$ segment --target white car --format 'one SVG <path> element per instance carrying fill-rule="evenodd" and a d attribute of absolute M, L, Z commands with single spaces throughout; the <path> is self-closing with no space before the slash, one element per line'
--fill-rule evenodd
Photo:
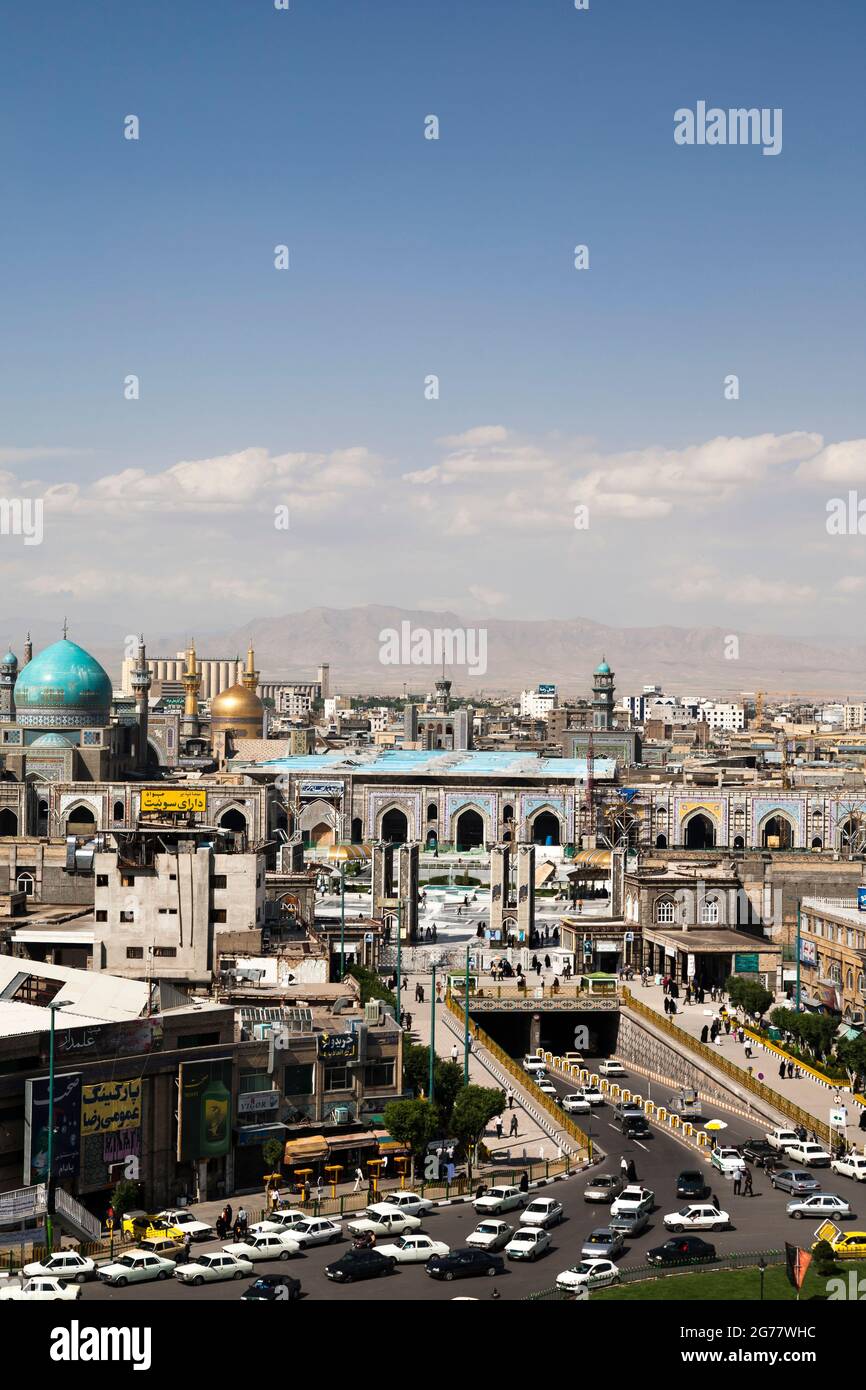
<path fill-rule="evenodd" d="M 311 1218 L 304 1222 L 298 1223 L 283 1237 L 294 1241 L 300 1248 L 336 1242 L 342 1238 L 342 1227 L 339 1221 L 323 1218 Z"/>
<path fill-rule="evenodd" d="M 482 1196 L 475 1199 L 473 1204 L 477 1213 L 481 1215 L 498 1215 L 509 1210 L 521 1208 L 526 1204 L 524 1195 L 517 1186 L 500 1185 L 491 1187 Z"/>
<path fill-rule="evenodd" d="M 508 1259 L 522 1259 L 533 1261 L 548 1250 L 552 1243 L 552 1237 L 548 1231 L 539 1227 L 520 1227 L 505 1246 L 503 1251 Z"/>
<path fill-rule="evenodd" d="M 652 1212 L 655 1198 L 652 1191 L 639 1185 L 627 1185 L 614 1200 L 610 1208 L 611 1216 L 642 1214 Z"/>
<path fill-rule="evenodd" d="M 746 1161 L 736 1148 L 716 1148 L 711 1155 L 711 1166 L 715 1167 L 719 1172 L 726 1176 L 744 1171 L 746 1167 Z"/>
<path fill-rule="evenodd" d="M 271 1213 L 268 1217 L 249 1227 L 249 1234 L 289 1232 L 299 1224 L 307 1221 L 309 1217 L 307 1213 L 298 1208 L 289 1208 Z"/>
<path fill-rule="evenodd" d="M 450 1253 L 450 1246 L 440 1241 L 432 1240 L 427 1234 L 413 1234 L 402 1237 L 395 1244 L 384 1244 L 376 1247 L 380 1254 L 393 1258 L 399 1263 L 425 1263 L 431 1256 L 443 1256 Z"/>
<path fill-rule="evenodd" d="M 72 1281 L 80 1283 L 95 1277 L 97 1268 L 94 1260 L 77 1254 L 71 1251 L 60 1251 L 53 1254 L 43 1261 L 30 1263 L 24 1266 L 22 1273 L 26 1279 L 44 1276 L 55 1277 L 65 1281 Z"/>
<path fill-rule="evenodd" d="M 254 1266 L 251 1261 L 225 1251 L 221 1251 L 210 1254 L 204 1254 L 195 1262 L 176 1267 L 173 1276 L 182 1283 L 197 1286 L 210 1282 L 216 1282 L 231 1279 L 238 1279 L 252 1275 Z"/>
<path fill-rule="evenodd" d="M 348 1223 L 348 1230 L 352 1235 L 370 1232 L 375 1237 L 401 1235 L 413 1230 L 417 1230 L 421 1225 L 420 1219 L 410 1214 L 397 1211 L 379 1204 L 368 1207 L 364 1216 Z"/>
<path fill-rule="evenodd" d="M 223 1247 L 223 1253 L 233 1255 L 245 1261 L 256 1262 L 275 1259 L 286 1260 L 298 1254 L 301 1248 L 293 1233 L 286 1232 L 282 1233 L 271 1232 L 250 1236 L 245 1240 Z"/>
<path fill-rule="evenodd" d="M 378 1205 L 385 1206 L 420 1217 L 428 1213 L 433 1207 L 433 1201 L 410 1191 L 399 1191 L 388 1194 Z"/>
<path fill-rule="evenodd" d="M 582 1094 L 592 1107 L 605 1104 L 605 1095 L 597 1086 L 589 1085 L 588 1086 L 580 1088 L 577 1094 Z"/>
<path fill-rule="evenodd" d="M 598 1075 L 605 1076 L 622 1077 L 626 1075 L 626 1070 L 617 1059 L 611 1058 L 600 1062 L 598 1066 Z"/>
<path fill-rule="evenodd" d="M 65 1283 L 59 1279 L 43 1276 L 28 1280 L 14 1279 L 0 1283 L 0 1301 L 58 1301 L 77 1300 L 81 1298 L 81 1289 L 77 1283 Z"/>
<path fill-rule="evenodd" d="M 176 1267 L 173 1260 L 145 1251 L 134 1250 L 122 1255 L 115 1261 L 98 1269 L 98 1280 L 116 1287 L 124 1287 L 130 1283 L 163 1280 L 172 1276 Z"/>
<path fill-rule="evenodd" d="M 548 1228 L 561 1222 L 564 1217 L 564 1208 L 560 1202 L 549 1198 L 535 1198 L 520 1214 L 519 1221 L 521 1225 L 542 1227 Z"/>
<path fill-rule="evenodd" d="M 834 1194 L 824 1193 L 816 1193 L 795 1198 L 786 1205 L 786 1213 L 797 1220 L 806 1217 L 851 1217 L 852 1209 L 848 1202 Z"/>
<path fill-rule="evenodd" d="M 831 1163 L 831 1169 L 838 1174 L 850 1177 L 857 1181 L 866 1181 L 866 1156 L 852 1154 L 845 1157 L 833 1159 Z"/>
<path fill-rule="evenodd" d="M 769 1145 L 780 1152 L 784 1152 L 789 1144 L 798 1142 L 799 1137 L 796 1131 L 790 1129 L 781 1128 L 765 1133 L 765 1138 Z"/>
<path fill-rule="evenodd" d="M 466 1246 L 491 1251 L 501 1250 L 507 1244 L 514 1232 L 514 1228 L 505 1222 L 498 1220 L 487 1220 L 479 1223 L 475 1230 L 468 1235 L 465 1240 Z"/>
<path fill-rule="evenodd" d="M 533 1075 L 542 1074 L 546 1074 L 546 1064 L 543 1058 L 534 1054 L 525 1056 L 522 1063 L 524 1070 Z"/>
<path fill-rule="evenodd" d="M 620 1278 L 620 1271 L 612 1260 L 600 1258 L 583 1259 L 579 1264 L 564 1271 L 557 1276 L 556 1287 L 562 1291 L 571 1292 L 585 1288 L 589 1289 L 603 1287 L 618 1282 Z"/>
<path fill-rule="evenodd" d="M 535 1083 L 542 1092 L 552 1099 L 558 1101 L 558 1093 L 555 1086 L 547 1076 L 535 1078 Z"/>
<path fill-rule="evenodd" d="M 161 1219 L 182 1230 L 184 1235 L 189 1234 L 192 1241 L 196 1242 L 214 1238 L 216 1233 L 213 1226 L 196 1218 L 190 1210 L 185 1208 L 167 1209 L 157 1213 L 157 1219 Z"/>
<path fill-rule="evenodd" d="M 810 1166 L 829 1167 L 831 1162 L 831 1156 L 820 1144 L 808 1141 L 798 1141 L 786 1146 L 784 1151 L 795 1163 Z"/>
<path fill-rule="evenodd" d="M 591 1111 L 590 1102 L 583 1093 L 575 1093 L 564 1096 L 561 1101 L 561 1108 L 568 1113 L 586 1114 Z"/>
<path fill-rule="evenodd" d="M 668 1230 L 676 1232 L 707 1229 L 717 1231 L 728 1229 L 732 1224 L 728 1213 L 711 1204 L 690 1204 L 673 1213 L 666 1215 L 662 1221 Z"/>

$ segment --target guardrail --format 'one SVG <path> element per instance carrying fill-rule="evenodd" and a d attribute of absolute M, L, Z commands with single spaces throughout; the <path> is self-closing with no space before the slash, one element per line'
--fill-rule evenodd
<path fill-rule="evenodd" d="M 469 1024 L 470 1033 L 504 1068 L 548 1115 L 558 1129 L 576 1141 L 578 1148 L 577 1160 L 591 1162 L 593 1151 L 592 1141 L 532 1080 L 524 1070 L 491 1038 L 470 1019 Z M 446 1005 L 463 1027 L 465 1011 L 454 1001 L 449 992 L 446 997 Z"/>
<path fill-rule="evenodd" d="M 766 1267 L 785 1263 L 785 1253 L 777 1250 L 735 1253 L 710 1262 L 684 1261 L 662 1267 L 650 1266 L 620 1269 L 620 1279 L 606 1288 L 615 1288 L 624 1284 L 654 1282 L 669 1276 L 671 1272 L 708 1275 L 727 1269 L 757 1268 L 762 1259 Z M 522 1301 L 574 1301 L 575 1294 L 553 1286 L 530 1294 Z M 672 1289 L 671 1298 L 676 1299 L 676 1292 Z"/>
<path fill-rule="evenodd" d="M 774 1054 L 780 1059 L 790 1063 L 801 1072 L 805 1072 L 815 1081 L 832 1091 L 844 1091 L 861 1106 L 866 1107 L 866 1096 L 850 1090 L 850 1085 L 846 1085 L 842 1079 L 833 1079 L 815 1067 L 792 1055 L 768 1038 L 745 1026 L 744 1034 L 767 1052 Z"/>
<path fill-rule="evenodd" d="M 625 1005 L 644 1018 L 660 1031 L 676 1042 L 678 1047 L 700 1057 L 717 1070 L 735 1080 L 741 1087 L 762 1100 L 770 1107 L 785 1115 L 797 1124 L 813 1132 L 828 1145 L 832 1145 L 834 1137 L 829 1126 L 819 1121 L 809 1112 L 794 1104 L 776 1091 L 759 1081 L 708 1045 L 703 1043 L 639 1000 L 625 986 L 622 991 Z"/>
<path fill-rule="evenodd" d="M 539 1055 L 543 1058 L 548 1069 L 557 1072 L 561 1079 L 582 1086 L 591 1085 L 596 1087 L 614 1103 L 632 1101 L 638 1103 L 646 1116 L 660 1125 L 667 1125 L 668 1129 L 699 1149 L 709 1148 L 710 1141 L 706 1131 L 669 1109 L 634 1093 L 630 1089 L 588 1070 L 566 1062 L 549 1052 L 539 1049 Z"/>

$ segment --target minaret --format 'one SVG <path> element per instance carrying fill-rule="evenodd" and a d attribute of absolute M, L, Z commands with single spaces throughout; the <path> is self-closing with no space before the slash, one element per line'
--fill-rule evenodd
<path fill-rule="evenodd" d="M 138 736 L 136 752 L 136 766 L 141 772 L 147 768 L 147 743 L 149 707 L 148 700 L 152 679 L 146 656 L 146 651 L 143 636 L 140 636 L 139 641 L 137 662 L 131 673 L 131 684 L 136 698 L 138 719 Z"/>
<path fill-rule="evenodd" d="M 452 682 L 445 678 L 445 659 L 443 650 L 442 677 L 435 682 L 436 693 L 435 708 L 437 714 L 447 715 L 451 709 L 450 696 Z"/>
<path fill-rule="evenodd" d="M 201 676 L 198 666 L 193 638 L 186 653 L 186 668 L 183 678 L 185 697 L 183 725 L 183 733 L 185 737 L 196 737 L 199 732 L 198 705 L 198 696 L 201 683 Z"/>
<path fill-rule="evenodd" d="M 18 663 L 17 658 L 10 648 L 0 663 L 0 719 L 7 721 L 15 721 L 14 688 L 18 673 Z"/>
<path fill-rule="evenodd" d="M 28 630 L 24 647 L 24 656 L 23 665 L 27 665 L 32 660 L 33 654 L 33 650 L 30 632 Z"/>
<path fill-rule="evenodd" d="M 602 661 L 595 671 L 593 680 L 592 721 L 593 730 L 606 731 L 614 728 L 614 674 L 603 656 Z"/>
<path fill-rule="evenodd" d="M 255 657 L 252 642 L 250 642 L 247 655 L 246 664 L 246 668 L 242 676 L 241 681 L 243 687 L 255 693 L 257 688 L 260 673 L 255 667 Z"/>

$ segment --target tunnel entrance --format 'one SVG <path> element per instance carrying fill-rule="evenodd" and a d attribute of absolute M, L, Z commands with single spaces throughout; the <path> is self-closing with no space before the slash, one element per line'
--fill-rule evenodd
<path fill-rule="evenodd" d="M 539 1011 L 540 1035 L 538 1045 L 556 1054 L 575 1050 L 575 1030 L 579 1025 L 587 1028 L 590 1041 L 589 1049 L 580 1049 L 589 1057 L 604 1057 L 615 1053 L 620 1015 L 618 1011 L 602 1012 L 576 1010 L 572 1011 Z M 513 1058 L 519 1060 L 529 1051 L 532 1032 L 533 1011 L 519 1012 L 485 1012 L 472 1008 L 470 1018 Z"/>

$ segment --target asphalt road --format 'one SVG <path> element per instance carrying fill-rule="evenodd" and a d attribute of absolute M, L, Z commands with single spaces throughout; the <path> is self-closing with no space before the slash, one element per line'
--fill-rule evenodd
<path fill-rule="evenodd" d="M 592 1111 L 592 1137 L 608 1156 L 588 1173 L 552 1184 L 542 1192 L 563 1202 L 566 1219 L 553 1230 L 553 1247 L 534 1264 L 508 1261 L 506 1272 L 494 1280 L 483 1276 L 446 1283 L 431 1279 L 421 1266 L 401 1266 L 393 1276 L 339 1287 L 327 1279 L 323 1269 L 346 1249 L 348 1243 L 316 1248 L 287 1262 L 273 1261 L 257 1265 L 258 1273 L 289 1273 L 301 1279 L 304 1298 L 336 1300 L 450 1300 L 459 1295 L 488 1299 L 495 1293 L 503 1300 L 522 1300 L 530 1293 L 553 1285 L 558 1273 L 579 1261 L 581 1244 L 591 1229 L 605 1224 L 606 1206 L 584 1202 L 582 1193 L 590 1177 L 602 1171 L 618 1171 L 622 1154 L 635 1161 L 638 1180 L 656 1192 L 656 1207 L 648 1231 L 628 1244 L 619 1262 L 621 1268 L 644 1267 L 647 1250 L 668 1238 L 661 1218 L 683 1204 L 674 1191 L 678 1172 L 705 1165 L 710 1186 L 733 1217 L 734 1230 L 709 1235 L 720 1255 L 782 1248 L 786 1238 L 807 1246 L 813 1240 L 813 1223 L 789 1219 L 784 1211 L 789 1195 L 772 1189 L 762 1170 L 753 1167 L 754 1197 L 733 1196 L 731 1183 L 709 1167 L 709 1161 L 655 1126 L 651 1140 L 625 1140 L 613 1123 L 612 1108 L 607 1104 Z M 82 1301 L 238 1301 L 249 1280 L 235 1281 L 192 1288 L 171 1281 L 115 1289 L 92 1282 L 83 1287 Z M 454 1248 L 461 1245 L 478 1220 L 470 1203 L 437 1208 L 423 1222 L 423 1230 Z M 824 1188 L 848 1199 L 858 1216 L 844 1223 L 848 1229 L 866 1228 L 866 1186 L 823 1170 L 817 1171 Z M 722 1137 L 733 1144 L 765 1132 L 764 1122 L 749 1123 L 719 1111 L 728 1126 Z M 628 1079 L 632 1090 L 647 1095 L 647 1082 L 634 1075 Z M 652 1098 L 668 1100 L 668 1090 L 654 1085 Z M 196 1253 L 219 1248 L 218 1241 L 195 1246 Z M 516 1226 L 519 1213 L 514 1212 L 504 1218 Z M 562 1095 L 570 1089 L 565 1083 L 555 1082 Z"/>

